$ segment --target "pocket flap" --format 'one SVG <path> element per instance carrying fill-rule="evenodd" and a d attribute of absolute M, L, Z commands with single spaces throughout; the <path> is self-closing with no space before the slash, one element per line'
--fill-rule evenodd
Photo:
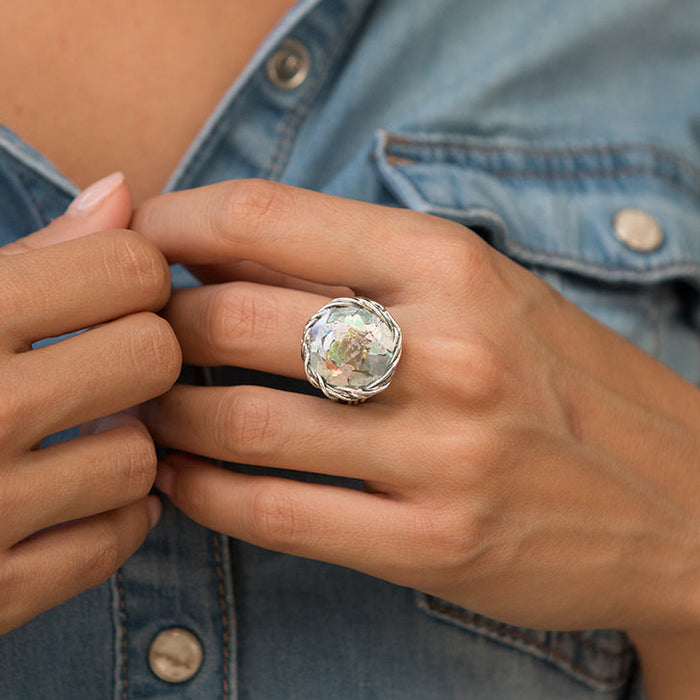
<path fill-rule="evenodd" d="M 650 143 L 595 143 L 569 144 L 434 134 L 398 134 L 381 131 L 376 138 L 375 155 L 382 180 L 405 207 L 449 218 L 483 232 L 490 242 L 507 255 L 527 265 L 558 268 L 613 283 L 652 283 L 682 277 L 700 286 L 700 168 L 670 152 Z M 633 250 L 616 236 L 614 222 L 616 215 L 624 209 L 637 209 L 652 215 L 662 227 L 663 241 L 654 251 Z"/>

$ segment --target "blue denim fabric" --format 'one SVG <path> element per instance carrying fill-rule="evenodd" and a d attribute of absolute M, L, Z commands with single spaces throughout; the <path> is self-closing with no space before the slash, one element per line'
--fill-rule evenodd
<path fill-rule="evenodd" d="M 168 191 L 234 178 L 264 177 L 343 196 L 447 216 L 476 230 L 498 249 L 534 270 L 584 309 L 696 383 L 700 383 L 700 89 L 700 4 L 695 0 L 590 0 L 584 4 L 557 0 L 301 0 L 270 35 L 217 108 L 169 180 Z M 0 639 L 0 696 L 1 700 L 66 699 L 209 698 L 271 700 L 297 698 L 427 699 L 626 698 L 643 696 L 633 652 L 625 636 L 616 631 L 546 632 L 509 626 L 439 600 L 337 567 L 262 550 L 203 529 L 166 505 L 162 520 L 136 555 L 109 581 Z M 7 130 L 0 130 L 0 244 L 25 235 L 61 213 L 78 190 L 56 168 Z M 191 629 L 204 645 L 204 663 L 195 677 L 179 686 L 161 681 L 148 669 L 147 650 L 155 634 L 171 625 Z M 311 74 L 299 88 L 283 92 L 268 81 L 264 61 L 287 35 L 302 41 L 312 54 Z M 666 239 L 655 252 L 631 251 L 613 235 L 613 217 L 630 206 L 651 212 L 662 225 Z M 216 383 L 254 382 L 297 389 L 301 384 L 240 370 L 222 369 L 213 373 Z M 173 277 L 179 286 L 193 282 L 180 268 Z"/>

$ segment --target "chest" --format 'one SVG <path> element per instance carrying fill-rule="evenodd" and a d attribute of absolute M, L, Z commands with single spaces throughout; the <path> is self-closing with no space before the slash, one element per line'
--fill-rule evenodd
<path fill-rule="evenodd" d="M 112 170 L 124 170 L 136 203 L 160 190 L 194 136 L 230 84 L 235 80 L 267 33 L 295 0 L 210 0 L 205 3 L 158 1 L 145 3 L 104 0 L 48 4 L 39 0 L 11 4 L 0 25 L 0 65 L 13 67 L 0 73 L 0 120 L 52 161 L 81 188 Z"/>

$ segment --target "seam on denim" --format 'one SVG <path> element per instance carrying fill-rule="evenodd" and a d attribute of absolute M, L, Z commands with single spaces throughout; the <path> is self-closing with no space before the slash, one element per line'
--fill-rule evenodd
<path fill-rule="evenodd" d="M 478 168 L 481 172 L 506 179 L 526 179 L 556 181 L 572 181 L 585 180 L 590 178 L 601 179 L 613 179 L 621 177 L 649 176 L 665 182 L 674 188 L 700 200 L 700 191 L 676 179 L 671 175 L 658 170 L 651 166 L 620 166 L 615 167 L 595 169 L 577 167 L 573 172 L 548 172 L 535 169 L 523 170 L 516 169 L 502 170 L 493 170 Z"/>
<path fill-rule="evenodd" d="M 511 238 L 505 239 L 502 235 L 498 235 L 504 250 L 527 258 L 528 262 L 536 262 L 549 267 L 553 262 L 568 263 L 569 269 L 584 275 L 592 270 L 601 273 L 614 273 L 617 277 L 615 281 L 638 281 L 640 272 L 644 275 L 644 279 L 648 281 L 657 281 L 662 275 L 685 276 L 695 276 L 700 275 L 700 266 L 688 263 L 671 263 L 638 269 L 616 265 L 606 265 L 588 261 L 584 258 L 563 255 L 559 253 L 545 252 L 540 252 L 515 242 Z"/>
<path fill-rule="evenodd" d="M 319 88 L 324 84 L 330 68 L 335 62 L 341 49 L 347 48 L 346 41 L 337 41 L 338 37 L 346 37 L 352 27 L 360 18 L 360 16 L 346 8 L 347 15 L 334 34 L 329 35 L 324 47 L 323 53 L 326 57 L 325 60 L 314 74 L 313 80 L 302 97 L 296 108 L 285 117 L 280 127 L 278 144 L 262 177 L 268 179 L 279 179 L 283 169 L 285 167 L 300 125 L 309 112 L 313 103 L 317 96 Z"/>
<path fill-rule="evenodd" d="M 628 654 L 631 649 L 631 644 L 629 643 L 627 648 L 620 652 L 612 651 L 597 644 L 589 638 L 584 636 L 581 632 L 575 631 L 570 631 L 563 633 L 574 639 L 578 643 L 594 652 L 613 659 L 619 659 L 624 655 Z M 621 631 L 620 634 L 624 634 Z"/>
<path fill-rule="evenodd" d="M 453 149 L 486 153 L 514 153 L 526 155 L 539 155 L 546 158 L 568 158 L 572 156 L 589 155 L 601 155 L 618 154 L 636 151 L 650 154 L 657 160 L 667 162 L 688 173 L 690 177 L 700 182 L 700 169 L 694 163 L 651 143 L 634 142 L 572 146 L 542 146 L 534 144 L 530 146 L 523 144 L 495 144 L 461 143 L 457 140 L 453 141 L 432 142 L 419 135 L 414 139 L 387 133 L 387 145 L 396 144 L 431 149 Z"/>
<path fill-rule="evenodd" d="M 175 183 L 177 186 L 186 185 L 192 173 L 196 173 L 205 159 L 210 157 L 214 143 L 217 142 L 224 129 L 228 127 L 230 119 L 230 111 L 226 111 L 212 127 L 200 144 L 198 149 L 192 156 L 180 173 Z"/>
<path fill-rule="evenodd" d="M 127 675 L 128 669 L 128 629 L 126 609 L 124 580 L 122 571 L 120 568 L 116 574 L 117 578 L 119 595 L 119 619 L 122 631 L 122 647 L 121 651 L 122 659 L 122 663 L 120 671 L 120 675 L 122 683 L 122 700 L 128 700 L 128 679 Z"/>
<path fill-rule="evenodd" d="M 566 664 L 571 670 L 596 683 L 607 685 L 614 685 L 623 682 L 628 677 L 628 669 L 625 662 L 631 657 L 631 650 L 625 649 L 619 655 L 603 648 L 588 640 L 588 648 L 596 652 L 620 662 L 621 668 L 615 677 L 600 676 L 563 653 L 558 646 L 549 645 L 526 633 L 514 630 L 504 624 L 479 616 L 464 609 L 439 603 L 432 597 L 424 594 L 423 598 L 429 609 L 445 616 L 457 619 L 477 631 L 481 628 L 488 630 L 500 636 L 519 641 L 539 651 L 555 660 Z"/>
<path fill-rule="evenodd" d="M 647 166 L 613 166 L 595 169 L 595 168 L 576 166 L 572 171 L 547 171 L 533 168 L 525 169 L 491 169 L 487 167 L 473 166 L 470 170 L 491 176 L 506 179 L 527 179 L 545 181 L 566 181 L 573 182 L 590 179 L 613 179 L 621 177 L 647 176 L 665 182 L 672 187 L 700 200 L 700 190 L 675 178 L 672 174 L 661 171 L 652 165 Z M 411 161 L 417 164 L 424 164 L 420 161 Z M 469 168 L 468 164 L 461 167 Z"/>
<path fill-rule="evenodd" d="M 45 179 L 62 190 L 67 194 L 74 198 L 80 193 L 80 189 L 58 170 L 55 165 L 34 151 L 13 132 L 9 132 L 0 125 L 0 149 L 17 163 Z"/>
<path fill-rule="evenodd" d="M 223 677 L 223 700 L 229 700 L 230 694 L 230 688 L 228 680 L 230 659 L 229 656 L 229 642 L 228 627 L 229 623 L 227 606 L 225 592 L 221 553 L 221 547 L 218 534 L 213 533 L 214 547 L 214 556 L 218 581 L 218 587 L 219 603 L 221 611 L 222 631 Z"/>
<path fill-rule="evenodd" d="M 222 122 L 229 123 L 233 112 L 232 108 L 239 98 L 243 94 L 256 73 L 264 63 L 266 55 L 277 44 L 319 4 L 321 0 L 299 0 L 284 15 L 276 26 L 264 39 L 241 72 L 229 86 L 180 159 L 165 185 L 164 191 L 169 192 L 182 187 L 191 170 L 192 161 L 198 155 L 204 153 L 203 149 L 210 141 L 211 132 Z"/>
<path fill-rule="evenodd" d="M 635 283 L 640 281 L 651 282 L 661 281 L 671 276 L 694 278 L 700 277 L 700 267 L 697 263 L 674 260 L 645 266 L 642 260 L 637 266 L 632 259 L 628 265 L 597 263 L 579 255 L 575 256 L 551 251 L 536 249 L 524 245 L 511 236 L 506 235 L 507 223 L 494 220 L 490 222 L 495 240 L 502 250 L 531 264 L 547 266 L 560 265 L 569 271 L 586 276 L 593 273 L 615 282 L 626 282 Z M 387 160 L 387 142 L 394 137 L 386 132 L 380 132 L 375 152 L 376 161 L 380 171 L 384 176 L 385 184 L 403 200 L 405 193 L 398 183 L 408 183 L 422 211 L 448 217 L 470 226 L 473 208 L 466 206 L 459 208 L 443 207 L 429 201 L 417 190 L 412 178 L 399 168 L 390 165 Z M 479 219 L 483 225 L 489 225 L 489 221 Z M 662 249 L 655 257 L 663 255 Z M 656 177 L 659 173 L 653 172 L 652 176 Z M 671 181 L 675 187 L 679 183 Z M 478 216 L 482 216 L 481 209 Z"/>

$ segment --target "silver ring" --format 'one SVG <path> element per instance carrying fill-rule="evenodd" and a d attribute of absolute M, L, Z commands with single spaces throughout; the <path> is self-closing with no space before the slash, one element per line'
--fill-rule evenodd
<path fill-rule="evenodd" d="M 311 384 L 322 391 L 328 398 L 347 404 L 355 404 L 363 402 L 387 388 L 390 383 L 401 355 L 402 347 L 402 335 L 400 327 L 386 309 L 377 302 L 359 297 L 333 299 L 310 317 L 304 329 L 301 350 L 306 375 Z"/>

